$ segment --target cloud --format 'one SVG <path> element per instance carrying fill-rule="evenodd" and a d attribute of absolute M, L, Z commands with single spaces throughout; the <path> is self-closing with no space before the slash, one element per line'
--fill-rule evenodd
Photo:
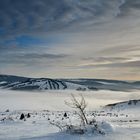
<path fill-rule="evenodd" d="M 102 62 L 100 63 L 104 62 L 102 63 L 106 62 L 110 63 L 115 62 L 122 62 L 128 60 L 130 60 L 130 58 L 118 57 L 86 57 L 88 58 L 83 58 L 83 60 L 87 61 L 91 61 L 97 63 L 99 63 Z"/>
<path fill-rule="evenodd" d="M 55 77 L 71 76 L 76 77 L 91 77 L 120 78 L 115 75 L 119 75 L 121 79 L 126 75 L 138 72 L 139 65 L 140 43 L 139 36 L 140 32 L 139 19 L 140 12 L 139 7 L 140 3 L 139 0 L 98 0 L 0 0 L 0 67 L 1 72 L 12 74 L 20 74 L 25 76 L 28 72 L 29 75 L 43 75 L 43 73 Z"/>
<path fill-rule="evenodd" d="M 104 2 L 104 0 L 95 1 L 71 0 L 39 0 L 23 0 L 1 0 L 0 3 L 0 26 L 4 31 L 5 29 L 5 34 L 2 35 L 5 36 L 12 36 L 20 34 L 30 34 L 37 33 L 42 34 L 42 32 L 46 32 L 60 30 L 64 28 L 72 25 L 78 22 L 79 26 L 81 24 L 85 25 L 89 21 L 92 23 L 98 23 L 102 22 L 110 17 L 113 18 L 116 12 L 118 12 L 120 4 L 120 1 L 118 0 L 112 2 L 108 1 Z M 127 0 L 125 5 L 126 5 L 130 3 L 133 7 L 137 8 L 137 3 L 138 3 Z M 121 7 L 122 11 L 127 8 L 125 8 Z M 104 18 L 102 17 L 106 17 L 106 19 Z"/>
<path fill-rule="evenodd" d="M 121 12 L 121 16 L 128 16 L 132 15 L 135 11 L 140 9 L 140 1 L 138 0 L 132 0 L 134 1 L 130 0 L 122 0 L 123 2 L 123 3 L 120 7 Z"/>
<path fill-rule="evenodd" d="M 31 54 L 25 54 L 24 57 L 27 58 L 33 58 L 31 59 L 38 58 L 36 59 L 40 58 L 39 59 L 43 58 L 52 59 L 59 59 L 69 57 L 67 55 L 61 54 L 48 54 L 44 53 L 46 54 L 40 53 L 42 54 L 33 53 Z"/>
<path fill-rule="evenodd" d="M 89 62 L 87 62 L 79 65 L 78 67 L 81 67 L 86 69 L 93 68 L 111 68 L 109 69 L 114 68 L 121 68 L 119 69 L 124 68 L 128 68 L 139 69 L 140 65 L 140 61 L 138 60 L 133 60 L 125 58 L 116 59 L 112 59 L 113 58 L 104 60 L 100 61 L 102 60 L 97 61 L 99 60 L 92 62 L 87 63 Z"/>
<path fill-rule="evenodd" d="M 45 31 L 46 32 L 49 30 L 56 30 L 56 29 L 64 26 L 75 20 L 77 20 L 77 17 L 78 16 L 78 18 L 85 18 L 82 14 L 76 13 L 79 14 L 75 17 L 76 11 L 76 10 L 81 8 L 82 6 L 78 8 L 78 3 L 66 2 L 68 1 L 62 0 L 59 1 L 55 0 L 39 0 L 41 1 L 35 0 L 29 0 L 31 1 L 25 0 L 1 0 L 0 3 L 0 16 L 1 14 L 0 21 L 0 27 L 1 27 L 6 30 L 7 34 L 23 33 L 30 32 L 41 32 Z M 87 6 L 87 11 L 89 11 Z M 75 4 L 75 6 L 72 5 Z"/>
<path fill-rule="evenodd" d="M 46 61 L 46 65 L 50 63 L 50 61 L 49 63 L 50 59 L 52 64 L 52 60 L 56 62 L 61 59 L 66 59 L 64 58 L 70 57 L 64 54 L 57 54 L 41 53 L 21 53 L 23 52 L 15 54 L 13 53 L 9 53 L 9 55 L 8 55 L 6 60 L 5 57 L 2 55 L 0 58 L 1 65 L 3 62 L 3 64 L 7 63 L 5 64 L 21 64 L 21 63 L 26 65 L 26 63 L 29 64 L 33 64 L 33 63 L 35 64 L 39 62 L 39 61 L 45 64 Z"/>

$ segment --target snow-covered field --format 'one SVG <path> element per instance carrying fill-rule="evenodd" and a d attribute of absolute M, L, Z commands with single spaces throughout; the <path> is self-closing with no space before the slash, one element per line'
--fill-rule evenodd
<path fill-rule="evenodd" d="M 102 107 L 108 104 L 130 100 L 135 99 L 140 99 L 140 95 L 139 91 L 124 92 L 106 91 L 76 91 L 72 90 L 54 91 L 44 91 L 40 92 L 34 91 L 30 92 L 3 90 L 1 88 L 0 93 L 0 140 L 66 140 L 64 139 L 71 140 L 130 140 L 140 140 L 140 104 L 130 107 L 131 108 L 123 106 L 123 110 L 117 108 L 112 110 L 103 108 Z M 58 120 L 63 122 L 61 123 L 69 122 L 70 120 L 74 121 L 71 123 L 76 123 L 76 117 L 74 110 L 65 105 L 64 101 L 69 101 L 71 97 L 71 92 L 76 96 L 82 93 L 87 103 L 88 103 L 86 115 L 90 118 L 96 118 L 96 120 L 108 122 L 112 126 L 113 130 L 106 132 L 106 135 L 93 135 L 89 134 L 79 135 L 75 135 L 67 134 L 63 132 L 59 132 L 58 128 L 50 124 L 50 120 L 52 122 Z M 22 113 L 25 114 L 26 119 L 22 120 L 19 119 Z M 26 116 L 28 113 L 31 114 L 29 118 Z M 65 113 L 67 113 L 67 117 L 63 117 Z"/>

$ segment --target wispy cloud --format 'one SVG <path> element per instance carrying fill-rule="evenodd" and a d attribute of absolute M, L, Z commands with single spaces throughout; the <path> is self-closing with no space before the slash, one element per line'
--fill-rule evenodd
<path fill-rule="evenodd" d="M 117 0 L 107 0 L 109 1 L 101 0 L 48 0 L 0 0 L 0 72 L 3 73 L 23 75 L 27 74 L 33 76 L 40 76 L 46 75 L 52 77 L 86 77 L 132 79 L 134 74 L 134 78 L 140 77 L 139 71 L 138 71 L 140 64 L 140 38 L 139 40 L 140 32 L 140 1 L 136 0 L 127 0 L 123 1 Z"/>

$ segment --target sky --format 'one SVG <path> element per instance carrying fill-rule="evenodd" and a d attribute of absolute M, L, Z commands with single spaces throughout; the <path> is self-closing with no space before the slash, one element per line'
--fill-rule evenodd
<path fill-rule="evenodd" d="M 34 77 L 63 78 L 91 78 L 106 79 L 129 80 L 140 80 L 140 0 L 0 0 L 0 74 L 4 74 Z"/>

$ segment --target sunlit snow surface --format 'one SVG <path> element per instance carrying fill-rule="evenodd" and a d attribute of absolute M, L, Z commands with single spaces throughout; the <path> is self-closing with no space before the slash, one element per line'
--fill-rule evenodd
<path fill-rule="evenodd" d="M 102 109 L 103 106 L 108 104 L 135 99 L 140 99 L 140 95 L 139 91 L 124 92 L 106 91 L 77 91 L 71 90 L 57 91 L 27 92 L 4 90 L 0 90 L 0 140 L 61 140 L 65 139 L 70 140 L 124 140 L 140 140 L 140 103 L 135 106 L 123 106 L 121 111 L 120 107 L 112 110 L 108 109 Z M 52 121 L 57 119 L 63 123 L 68 121 L 71 117 L 73 121 L 73 123 L 77 123 L 76 122 L 73 110 L 66 106 L 64 102 L 70 100 L 71 92 L 77 96 L 82 93 L 88 103 L 87 111 L 87 115 L 92 118 L 93 111 L 96 115 L 96 119 L 100 121 L 102 120 L 108 122 L 113 126 L 114 130 L 113 132 L 107 132 L 106 136 L 90 135 L 72 135 L 60 132 L 57 128 L 49 124 L 48 118 L 52 120 Z M 25 114 L 30 113 L 31 117 L 26 119 L 26 121 L 19 120 L 21 113 Z M 69 118 L 63 118 L 64 112 L 68 112 Z M 7 108 L 9 110 L 6 112 Z M 3 121 L 1 120 L 7 118 Z M 110 117 L 110 113 L 112 114 Z"/>

